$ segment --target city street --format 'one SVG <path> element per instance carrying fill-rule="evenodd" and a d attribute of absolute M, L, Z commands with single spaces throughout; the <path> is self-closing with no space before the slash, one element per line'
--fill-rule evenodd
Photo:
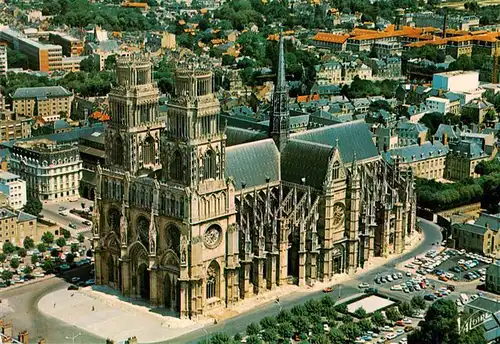
<path fill-rule="evenodd" d="M 281 308 L 286 309 L 291 309 L 294 305 L 303 303 L 311 299 L 322 298 L 325 294 L 321 291 L 308 293 L 306 292 L 296 293 L 281 297 L 279 304 L 272 302 L 245 313 L 221 322 L 215 325 L 210 325 L 200 330 L 191 332 L 166 343 L 194 343 L 205 338 L 209 337 L 214 333 L 221 331 L 234 335 L 239 332 L 244 332 L 249 324 L 253 322 L 259 322 L 263 317 L 277 315 Z M 425 236 L 421 243 L 412 250 L 397 258 L 390 260 L 382 266 L 374 269 L 362 275 L 357 274 L 347 282 L 336 287 L 334 292 L 330 295 L 338 299 L 342 299 L 357 294 L 361 292 L 358 286 L 361 282 L 372 284 L 377 275 L 386 274 L 398 271 L 396 265 L 401 262 L 423 254 L 434 247 L 436 243 L 440 243 L 442 239 L 440 227 L 433 223 L 419 218 L 421 227 Z"/>

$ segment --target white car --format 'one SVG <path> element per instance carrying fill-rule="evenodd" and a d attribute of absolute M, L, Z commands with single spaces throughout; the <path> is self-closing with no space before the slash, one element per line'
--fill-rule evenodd
<path fill-rule="evenodd" d="M 402 289 L 403 289 L 401 285 L 394 285 L 389 288 L 393 291 L 402 291 Z"/>
<path fill-rule="evenodd" d="M 407 272 L 406 275 L 407 277 L 411 277 L 411 273 L 409 272 Z"/>
<path fill-rule="evenodd" d="M 407 318 L 406 318 L 402 320 L 404 321 L 403 322 L 406 324 L 412 324 L 412 320 Z"/>
<path fill-rule="evenodd" d="M 388 282 L 392 282 L 393 280 L 392 276 L 388 275 L 387 274 L 386 278 Z"/>
<path fill-rule="evenodd" d="M 369 288 L 369 284 L 367 283 L 360 283 L 358 287 L 362 289 L 367 288 Z"/>
<path fill-rule="evenodd" d="M 396 338 L 398 336 L 394 333 L 390 333 L 386 335 L 387 339 L 391 340 L 392 339 Z"/>

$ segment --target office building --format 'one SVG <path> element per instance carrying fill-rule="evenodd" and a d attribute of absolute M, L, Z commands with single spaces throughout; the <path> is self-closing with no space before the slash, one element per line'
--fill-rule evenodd
<path fill-rule="evenodd" d="M 77 200 L 79 197 L 79 184 L 81 177 L 81 161 L 77 144 L 57 144 L 56 142 L 45 139 L 36 140 L 17 143 L 14 144 L 11 157 L 9 164 L 9 168 L 12 172 L 21 176 L 26 182 L 28 196 L 37 197 L 43 202 L 53 202 Z"/>
<path fill-rule="evenodd" d="M 10 112 L 4 112 L 2 115 L 0 112 L 0 143 L 12 140 L 22 139 L 26 138 L 31 137 L 31 129 L 32 119 L 20 116 L 9 116 Z"/>
<path fill-rule="evenodd" d="M 79 56 L 83 53 L 84 49 L 84 45 L 82 40 L 76 38 L 69 35 L 65 33 L 59 32 L 49 32 L 49 41 L 54 44 L 61 46 L 63 55 L 67 57 L 72 57 Z"/>
<path fill-rule="evenodd" d="M 449 72 L 437 73 L 433 75 L 432 87 L 437 90 L 441 90 L 447 92 L 467 92 L 475 90 L 479 87 L 479 73 L 475 71 L 451 71 Z"/>
<path fill-rule="evenodd" d="M 465 249 L 466 251 L 476 253 L 494 258 L 496 255 L 500 247 L 500 214 L 492 214 L 482 213 L 477 220 L 473 222 L 471 221 L 464 223 L 453 224 L 451 230 L 452 237 L 454 241 L 456 249 Z"/>
<path fill-rule="evenodd" d="M 8 197 L 8 203 L 11 208 L 15 210 L 19 210 L 23 208 L 26 203 L 27 199 L 26 192 L 26 182 L 20 178 L 20 176 L 14 174 L 9 172 L 4 171 L 0 171 L 0 192 L 1 192 Z"/>
<path fill-rule="evenodd" d="M 47 44 L 43 44 L 37 41 L 25 37 L 20 32 L 12 30 L 7 27 L 0 28 L 0 42 L 4 42 L 8 44 L 11 49 L 18 51 L 27 56 L 28 60 L 28 64 L 27 68 L 38 71 L 47 72 L 53 72 L 61 69 L 62 53 L 62 47 L 58 45 Z"/>

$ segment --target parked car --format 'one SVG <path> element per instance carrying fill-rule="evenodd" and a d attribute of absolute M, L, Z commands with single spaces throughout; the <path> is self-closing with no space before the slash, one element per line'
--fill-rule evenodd
<path fill-rule="evenodd" d="M 367 283 L 362 283 L 358 285 L 358 288 L 362 289 L 367 288 L 369 288 L 369 284 Z"/>
<path fill-rule="evenodd" d="M 378 289 L 370 287 L 370 288 L 365 289 L 365 293 L 369 293 L 376 294 L 378 293 Z"/>
<path fill-rule="evenodd" d="M 93 224 L 89 221 L 83 221 L 82 224 L 88 226 L 92 225 Z"/>
<path fill-rule="evenodd" d="M 72 283 L 76 283 L 80 281 L 80 277 L 75 277 L 77 276 L 73 277 L 72 276 L 71 281 Z"/>
<path fill-rule="evenodd" d="M 77 227 L 77 225 L 73 223 L 69 223 L 69 225 L 68 226 L 73 229 L 76 229 Z"/>
<path fill-rule="evenodd" d="M 78 286 L 71 284 L 73 285 L 68 286 L 67 290 L 78 290 L 79 288 Z"/>

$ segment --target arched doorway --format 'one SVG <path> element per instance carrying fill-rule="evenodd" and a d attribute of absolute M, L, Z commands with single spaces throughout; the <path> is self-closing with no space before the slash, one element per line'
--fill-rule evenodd
<path fill-rule="evenodd" d="M 90 200 L 94 200 L 95 198 L 95 192 L 93 187 L 91 188 L 90 189 L 90 193 L 89 198 Z"/>
<path fill-rule="evenodd" d="M 172 285 L 170 276 L 168 273 L 165 276 L 164 289 L 164 296 L 165 308 L 170 309 L 172 306 Z"/>
<path fill-rule="evenodd" d="M 84 186 L 83 189 L 83 197 L 87 199 L 89 199 L 89 190 L 87 186 Z"/>
<path fill-rule="evenodd" d="M 148 269 L 146 264 L 142 263 L 139 267 L 139 289 L 141 298 L 148 300 L 150 299 L 150 277 Z"/>

